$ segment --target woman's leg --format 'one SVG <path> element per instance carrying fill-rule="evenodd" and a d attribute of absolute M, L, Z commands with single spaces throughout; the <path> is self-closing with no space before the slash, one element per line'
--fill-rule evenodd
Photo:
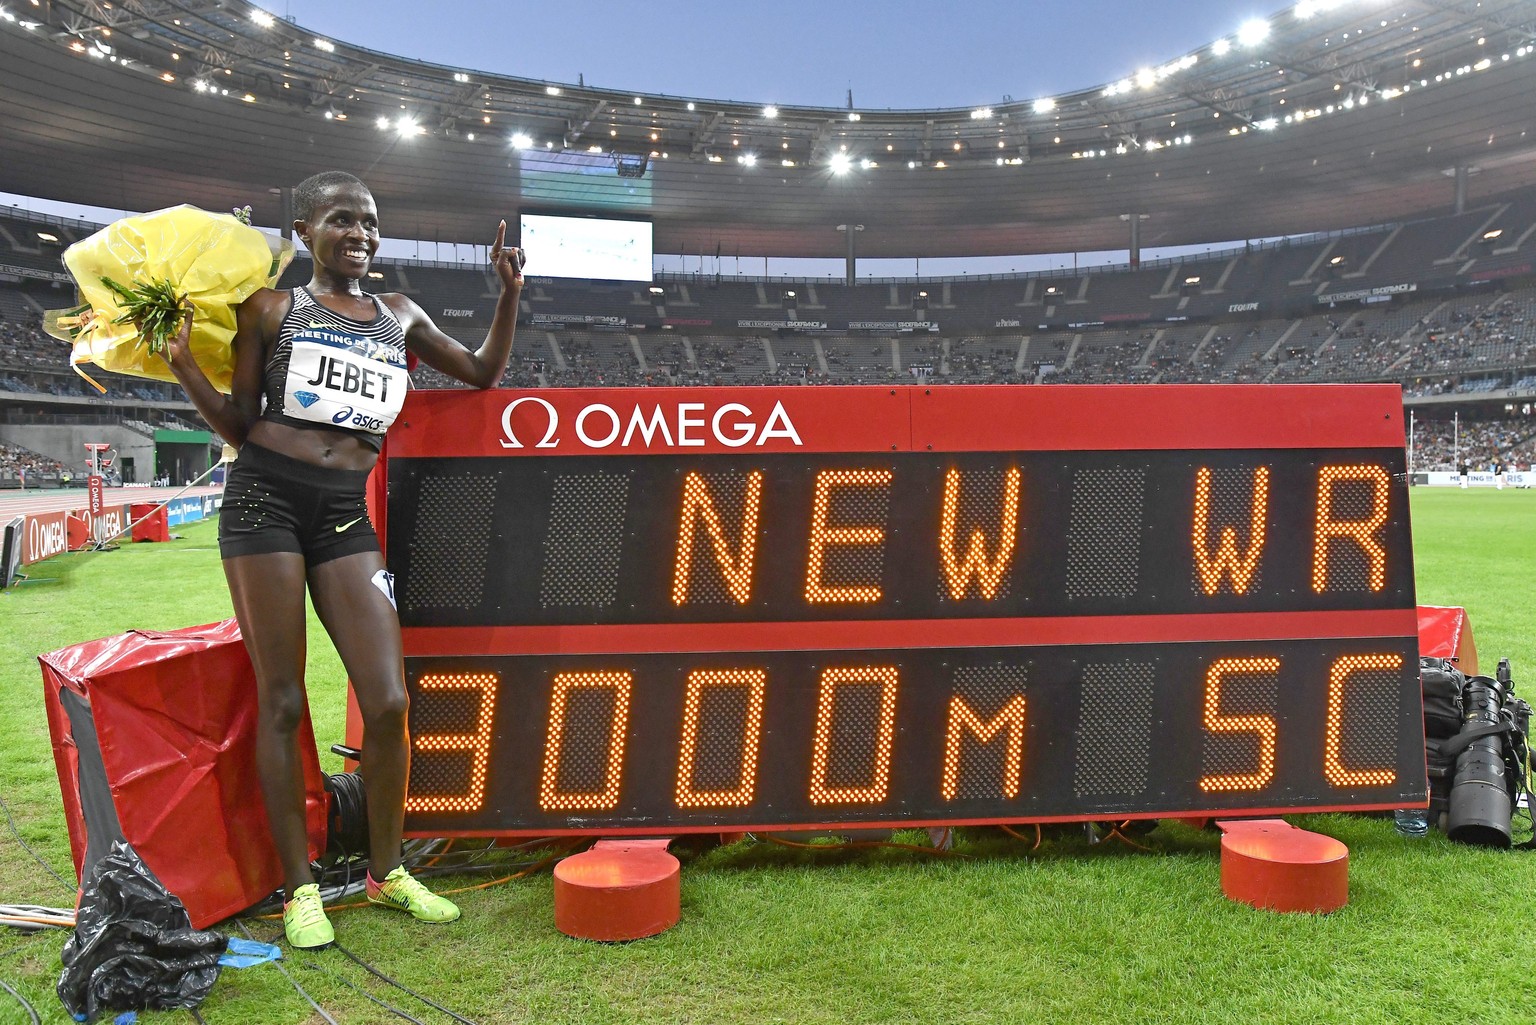
<path fill-rule="evenodd" d="M 303 768 L 298 745 L 298 728 L 307 707 L 303 681 L 306 647 L 305 594 L 305 565 L 303 556 L 292 551 L 225 558 L 223 563 L 237 618 L 256 673 L 258 692 L 257 763 L 259 780 L 272 834 L 280 858 L 287 895 L 290 899 L 296 887 L 313 882 L 308 853 Z"/>
<path fill-rule="evenodd" d="M 320 563 L 309 570 L 310 593 L 317 612 L 342 660 L 358 702 L 364 729 L 361 764 L 368 812 L 371 876 L 380 881 L 400 863 L 404 809 L 410 762 L 407 722 L 408 700 L 404 684 L 400 626 L 394 605 L 372 581 L 375 574 L 385 567 L 378 551 L 363 552 Z"/>

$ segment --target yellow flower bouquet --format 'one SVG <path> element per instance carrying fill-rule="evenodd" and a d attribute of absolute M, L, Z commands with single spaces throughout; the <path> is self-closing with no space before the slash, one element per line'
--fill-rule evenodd
<path fill-rule="evenodd" d="M 84 377 L 81 365 L 89 362 L 105 370 L 163 381 L 175 380 L 160 352 L 178 330 L 187 310 L 194 315 L 189 344 L 194 359 L 219 391 L 229 392 L 234 366 L 232 342 L 236 329 L 236 307 L 258 289 L 273 286 L 294 255 L 292 243 L 266 235 L 247 224 L 248 208 L 235 214 L 214 214 L 185 205 L 121 219 L 67 248 L 62 259 L 76 283 L 82 305 L 48 313 L 43 324 L 49 335 L 72 344 L 70 363 Z"/>

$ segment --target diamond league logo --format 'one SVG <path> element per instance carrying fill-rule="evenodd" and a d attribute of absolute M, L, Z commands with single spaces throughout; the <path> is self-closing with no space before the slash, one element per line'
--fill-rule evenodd
<path fill-rule="evenodd" d="M 572 420 L 577 441 L 587 449 L 674 447 L 704 447 L 711 441 L 725 447 L 761 446 L 773 439 L 786 439 L 798 448 L 805 445 L 782 403 L 777 401 L 766 417 L 760 417 L 751 407 L 737 402 L 722 403 L 706 416 L 707 404 L 702 402 L 682 402 L 644 406 L 637 403 L 625 413 L 605 403 L 591 403 L 581 408 Z M 508 403 L 501 415 L 502 438 L 499 443 L 503 449 L 522 449 L 526 445 L 514 426 L 514 415 L 524 403 L 539 411 L 519 418 L 521 427 L 536 449 L 558 448 L 562 440 L 560 413 L 554 405 L 540 396 L 522 396 Z"/>

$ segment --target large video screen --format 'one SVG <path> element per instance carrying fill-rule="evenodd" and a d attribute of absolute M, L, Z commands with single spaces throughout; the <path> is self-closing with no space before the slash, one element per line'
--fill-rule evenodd
<path fill-rule="evenodd" d="M 652 281 L 652 224 L 644 221 L 621 220 L 525 214 L 521 218 L 520 246 L 527 252 L 526 273 L 533 276 L 609 280 Z"/>

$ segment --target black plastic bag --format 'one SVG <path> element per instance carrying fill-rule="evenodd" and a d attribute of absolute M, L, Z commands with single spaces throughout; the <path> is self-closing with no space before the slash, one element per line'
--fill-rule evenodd
<path fill-rule="evenodd" d="M 119 840 L 92 866 L 82 888 L 75 930 L 62 952 L 63 969 L 56 990 L 67 1011 L 77 1020 L 92 1021 L 105 1011 L 187 1008 L 199 1006 L 217 979 L 227 938 L 218 932 L 192 929 L 185 906 L 161 884 L 130 845 Z"/>

